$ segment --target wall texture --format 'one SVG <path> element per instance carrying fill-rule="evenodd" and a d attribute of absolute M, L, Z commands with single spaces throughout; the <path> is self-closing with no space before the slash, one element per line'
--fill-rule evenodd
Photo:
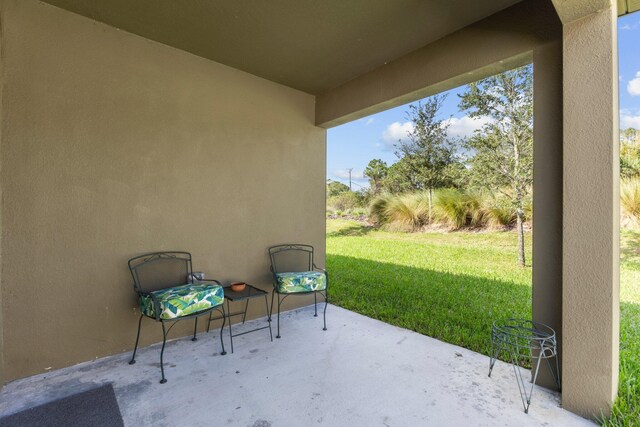
<path fill-rule="evenodd" d="M 270 287 L 266 249 L 269 245 L 291 241 L 310 242 L 324 255 L 324 225 L 325 131 L 314 126 L 314 97 L 98 23 L 33 0 L 7 0 L 2 3 L 2 129 L 1 133 L 2 225 L 1 256 L 5 381 L 132 349 L 138 312 L 126 264 L 127 258 L 149 251 L 183 249 L 194 253 L 194 268 L 224 281 L 243 280 Z M 147 320 L 142 329 L 142 345 L 160 341 L 159 325 Z M 183 325 L 173 336 L 183 334 L 193 325 Z M 220 344 L 211 337 L 212 350 Z"/>
<path fill-rule="evenodd" d="M 619 214 L 620 205 L 619 192 L 618 78 L 617 59 L 617 15 L 614 3 L 608 8 L 597 11 L 573 22 L 565 22 L 563 42 L 564 154 L 563 313 L 564 358 L 563 363 L 563 407 L 586 416 L 599 416 L 599 409 L 609 412 L 609 406 L 618 389 L 619 355 Z"/>

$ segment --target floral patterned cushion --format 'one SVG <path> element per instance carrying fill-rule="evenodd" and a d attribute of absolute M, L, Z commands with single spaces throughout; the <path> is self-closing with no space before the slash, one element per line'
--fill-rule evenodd
<path fill-rule="evenodd" d="M 326 276 L 323 272 L 309 271 L 304 272 L 290 272 L 276 273 L 276 284 L 278 292 L 285 293 L 308 292 L 322 290 L 326 289 L 327 283 Z"/>
<path fill-rule="evenodd" d="M 224 300 L 224 292 L 221 286 L 214 284 L 197 283 L 199 284 L 187 284 L 151 292 L 159 301 L 160 309 L 159 319 L 172 319 L 181 317 L 196 313 L 222 304 Z M 140 308 L 142 313 L 149 317 L 156 318 L 155 307 L 152 298 L 148 295 L 140 295 Z"/>

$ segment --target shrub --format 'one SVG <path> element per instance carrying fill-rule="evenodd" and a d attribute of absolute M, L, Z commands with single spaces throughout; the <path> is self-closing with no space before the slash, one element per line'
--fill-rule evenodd
<path fill-rule="evenodd" d="M 386 217 L 391 228 L 399 230 L 416 231 L 428 222 L 428 211 L 421 202 L 419 195 L 415 194 L 404 194 L 406 195 L 394 196 L 387 201 L 386 210 Z"/>
<path fill-rule="evenodd" d="M 393 195 L 387 193 L 383 193 L 373 198 L 369 205 L 369 219 L 374 225 L 379 226 L 385 224 L 388 220 L 386 213 L 389 198 L 394 197 Z"/>
<path fill-rule="evenodd" d="M 485 217 L 485 212 L 482 206 L 482 196 L 478 193 L 469 192 L 452 189 L 444 189 L 436 192 L 434 199 L 433 213 L 435 221 L 443 223 L 453 228 L 458 229 L 467 226 L 475 227 L 483 224 Z"/>
<path fill-rule="evenodd" d="M 327 199 L 327 207 L 333 210 L 348 211 L 360 206 L 360 200 L 357 194 L 350 191 L 346 191 L 338 194 Z"/>
<path fill-rule="evenodd" d="M 428 224 L 439 224 L 456 229 L 467 227 L 481 227 L 485 226 L 504 227 L 510 227 L 514 225 L 516 220 L 515 210 L 508 195 L 502 194 L 495 194 L 485 195 L 479 192 L 467 190 L 449 189 L 438 189 L 433 194 L 431 218 L 429 218 L 429 197 L 427 191 L 397 195 L 386 193 L 374 198 L 369 206 L 369 220 L 378 226 L 383 226 L 392 230 L 416 231 Z M 531 219 L 532 202 L 529 197 L 524 204 L 525 220 Z M 640 208 L 640 191 L 639 193 L 639 210 Z"/>
<path fill-rule="evenodd" d="M 626 179 L 621 182 L 620 199 L 623 218 L 631 225 L 637 226 L 640 222 L 640 178 L 632 178 L 630 179 Z"/>
<path fill-rule="evenodd" d="M 379 226 L 383 225 L 390 229 L 394 230 L 415 231 L 424 225 L 427 221 L 428 211 L 421 202 L 418 194 L 395 195 L 387 193 L 383 193 L 372 200 L 369 207 L 369 219 L 375 224 Z"/>
<path fill-rule="evenodd" d="M 513 226 L 516 222 L 516 211 L 511 201 L 504 196 L 495 194 L 486 198 L 484 204 L 485 216 L 487 225 L 493 227 L 508 227 Z"/>

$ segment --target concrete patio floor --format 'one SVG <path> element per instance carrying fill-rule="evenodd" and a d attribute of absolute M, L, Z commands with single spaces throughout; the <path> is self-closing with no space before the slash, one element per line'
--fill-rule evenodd
<path fill-rule="evenodd" d="M 125 425 L 256 426 L 445 426 L 594 426 L 591 422 L 560 408 L 558 395 L 542 388 L 535 388 L 530 413 L 524 414 L 511 366 L 498 361 L 491 379 L 487 377 L 488 357 L 330 305 L 327 311 L 329 331 L 322 331 L 322 317 L 314 318 L 312 306 L 281 315 L 281 339 L 275 339 L 270 343 L 267 329 L 233 339 L 235 352 L 221 357 L 218 331 L 200 334 L 197 343 L 183 338 L 168 343 L 165 352 L 165 364 L 168 383 L 159 385 L 159 345 L 140 349 L 136 365 L 127 365 L 130 354 L 122 354 L 11 382 L 0 391 L 0 414 L 9 414 L 109 382 L 113 384 Z M 234 328 L 234 332 L 255 327 L 262 318 Z M 230 343 L 225 329 L 225 346 Z M 145 327 L 160 327 L 147 322 Z"/>

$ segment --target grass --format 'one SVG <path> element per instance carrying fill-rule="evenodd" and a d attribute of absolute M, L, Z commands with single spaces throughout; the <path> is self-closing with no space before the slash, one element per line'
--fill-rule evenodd
<path fill-rule="evenodd" d="M 353 221 L 331 220 L 327 222 L 327 264 L 331 278 L 331 297 L 333 303 L 362 314 L 485 354 L 490 354 L 489 335 L 493 320 L 511 317 L 531 318 L 531 267 L 517 267 L 516 234 L 511 232 L 399 233 L 376 230 Z M 627 426 L 640 425 L 640 294 L 640 232 L 623 232 L 621 251 L 621 362 L 619 396 L 613 408 L 612 417 L 602 422 L 606 425 Z M 527 259 L 531 260 L 531 234 L 526 235 Z"/>

